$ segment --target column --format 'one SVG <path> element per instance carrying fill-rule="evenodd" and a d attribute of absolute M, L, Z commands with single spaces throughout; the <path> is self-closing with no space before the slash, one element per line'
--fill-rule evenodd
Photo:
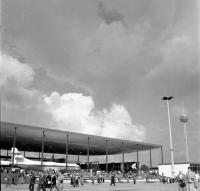
<path fill-rule="evenodd" d="M 108 141 L 106 139 L 106 171 L 108 174 Z"/>
<path fill-rule="evenodd" d="M 13 146 L 12 153 L 13 151 L 12 156 L 12 168 L 14 165 L 14 159 L 15 153 L 16 139 L 16 126 L 14 129 L 14 135 Z"/>
<path fill-rule="evenodd" d="M 123 150 L 122 157 L 122 169 L 124 172 L 124 152 Z M 124 149 L 124 143 L 122 141 L 122 149 Z"/>
<path fill-rule="evenodd" d="M 69 141 L 68 138 L 69 140 L 68 135 L 67 133 L 66 138 L 66 156 L 65 161 L 66 165 L 66 169 L 67 171 L 68 161 L 68 152 L 69 148 L 68 150 L 69 144 L 68 145 Z"/>
<path fill-rule="evenodd" d="M 152 168 L 152 161 L 151 150 L 151 146 L 149 152 L 150 150 L 150 168 Z"/>
<path fill-rule="evenodd" d="M 45 135 L 45 131 L 43 131 L 42 140 L 42 145 L 41 158 L 41 167 L 43 167 L 43 161 L 44 147 L 44 141 Z"/>
<path fill-rule="evenodd" d="M 161 146 L 161 162 L 163 165 L 163 146 Z"/>
<path fill-rule="evenodd" d="M 137 171 L 139 171 L 139 156 L 138 143 L 137 146 Z"/>
<path fill-rule="evenodd" d="M 87 169 L 89 173 L 89 148 L 90 138 L 88 136 L 88 140 L 87 151 Z"/>

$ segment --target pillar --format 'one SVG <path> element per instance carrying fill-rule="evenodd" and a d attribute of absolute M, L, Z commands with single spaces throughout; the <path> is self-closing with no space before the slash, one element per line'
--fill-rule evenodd
<path fill-rule="evenodd" d="M 161 146 L 161 162 L 163 165 L 163 146 Z"/>
<path fill-rule="evenodd" d="M 108 174 L 108 141 L 106 139 L 106 171 Z"/>
<path fill-rule="evenodd" d="M 150 168 L 152 168 L 152 159 L 151 150 L 151 146 L 149 152 L 150 150 Z"/>
<path fill-rule="evenodd" d="M 122 169 L 124 172 L 124 152 L 123 150 L 122 157 Z M 124 149 L 124 143 L 122 141 L 122 149 Z"/>
<path fill-rule="evenodd" d="M 14 129 L 14 133 L 13 146 L 12 153 L 13 151 L 12 156 L 12 168 L 14 165 L 14 159 L 15 153 L 16 139 L 16 126 Z"/>
<path fill-rule="evenodd" d="M 137 146 L 137 171 L 139 171 L 139 154 L 138 143 Z"/>
<path fill-rule="evenodd" d="M 42 144 L 41 157 L 41 167 L 43 167 L 43 161 L 44 147 L 44 141 L 45 135 L 45 131 L 43 131 L 42 140 Z"/>
<path fill-rule="evenodd" d="M 89 146 L 90 140 L 89 136 L 88 138 L 88 142 L 87 149 L 87 169 L 89 173 L 89 148 L 90 144 Z"/>
<path fill-rule="evenodd" d="M 69 137 L 68 139 L 68 133 L 66 136 L 66 156 L 65 161 L 66 165 L 66 169 L 67 171 L 68 159 L 68 153 L 69 147 L 68 149 L 69 145 L 68 142 L 69 144 L 69 139 L 68 141 Z"/>

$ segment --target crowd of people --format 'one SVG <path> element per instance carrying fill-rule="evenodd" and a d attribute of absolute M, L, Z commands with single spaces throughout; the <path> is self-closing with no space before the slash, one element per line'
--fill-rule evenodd
<path fill-rule="evenodd" d="M 199 173 L 197 173 L 193 172 L 191 167 L 188 167 L 188 172 L 184 174 L 181 170 L 178 175 L 174 178 L 165 177 L 164 175 L 161 176 L 161 180 L 163 184 L 166 183 L 173 183 L 177 182 L 178 183 L 178 187 L 179 191 L 197 191 L 197 189 L 200 185 L 200 178 Z"/>
<path fill-rule="evenodd" d="M 64 177 L 70 180 L 70 185 L 73 187 L 83 186 L 86 181 L 90 180 L 92 184 L 97 183 L 104 183 L 105 179 L 110 182 L 110 186 L 115 186 L 116 182 L 120 182 L 120 179 L 127 180 L 127 184 L 132 179 L 133 184 L 136 184 L 136 180 L 143 174 L 139 174 L 136 172 L 128 172 L 124 173 L 116 171 L 113 171 L 107 174 L 107 173 L 99 171 L 97 174 L 93 172 L 88 174 L 84 174 L 84 172 L 71 172 L 66 174 L 62 171 L 56 171 L 53 169 L 39 170 L 35 170 L 6 168 L 4 171 L 4 182 L 6 185 L 6 187 L 11 186 L 11 184 L 29 184 L 29 190 L 32 191 L 36 190 L 38 191 L 42 190 L 43 191 L 49 190 L 50 191 L 55 190 L 62 191 L 64 187 L 63 185 L 64 181 Z M 165 177 L 164 174 L 159 178 L 162 183 L 178 183 L 178 187 L 179 191 L 196 191 L 198 186 L 200 187 L 200 176 L 196 174 L 192 171 L 189 166 L 188 171 L 185 175 L 181 172 L 174 178 Z M 146 180 L 151 177 L 149 173 L 145 173 Z"/>

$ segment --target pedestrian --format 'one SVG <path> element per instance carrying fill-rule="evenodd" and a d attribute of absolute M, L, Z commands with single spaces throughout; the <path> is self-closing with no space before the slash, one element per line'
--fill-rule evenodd
<path fill-rule="evenodd" d="M 46 177 L 45 173 L 41 172 L 40 171 L 38 184 L 37 191 L 40 191 L 42 189 L 44 191 L 46 191 Z"/>
<path fill-rule="evenodd" d="M 24 184 L 24 170 L 22 169 L 20 169 L 19 174 L 19 184 Z"/>
<path fill-rule="evenodd" d="M 115 176 L 113 172 L 111 175 L 111 181 L 110 186 L 114 185 L 115 187 Z"/>
<path fill-rule="evenodd" d="M 54 172 L 51 177 L 51 182 L 52 182 L 51 186 L 50 191 L 54 188 L 55 188 L 59 191 L 60 191 L 58 187 L 57 188 L 56 180 L 56 176 Z"/>
<path fill-rule="evenodd" d="M 51 188 L 51 184 L 52 184 L 51 180 L 51 176 L 49 172 L 48 173 L 46 179 L 46 188 Z"/>
<path fill-rule="evenodd" d="M 137 177 L 136 173 L 133 173 L 132 176 L 133 180 L 133 184 L 136 184 L 136 177 Z"/>
<path fill-rule="evenodd" d="M 80 180 L 80 185 L 83 186 L 84 185 L 84 181 L 83 176 L 81 173 Z"/>
<path fill-rule="evenodd" d="M 35 179 L 36 181 L 35 173 L 33 172 L 31 172 L 31 175 L 29 185 L 29 189 L 30 191 L 34 191 Z"/>
<path fill-rule="evenodd" d="M 192 170 L 191 167 L 188 167 L 188 171 L 186 175 L 186 177 L 188 185 L 188 191 L 196 191 L 197 189 L 196 183 L 197 183 L 196 179 L 196 175 L 195 174 Z"/>
<path fill-rule="evenodd" d="M 64 180 L 63 172 L 59 172 L 58 177 L 58 188 L 61 190 L 63 190 L 63 186 Z"/>
<path fill-rule="evenodd" d="M 179 188 L 179 191 L 186 191 L 186 176 L 180 171 L 177 177 L 178 184 Z"/>

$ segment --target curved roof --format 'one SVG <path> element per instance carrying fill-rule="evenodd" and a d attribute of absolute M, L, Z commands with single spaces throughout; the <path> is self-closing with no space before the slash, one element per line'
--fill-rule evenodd
<path fill-rule="evenodd" d="M 43 131 L 45 132 L 44 152 L 49 153 L 56 153 L 65 154 L 66 150 L 67 133 L 68 135 L 69 154 L 76 155 L 80 154 L 81 155 L 87 155 L 88 138 L 89 136 L 90 151 L 90 155 L 106 155 L 106 141 L 107 139 L 108 155 L 114 154 L 125 153 L 136 152 L 138 147 L 138 151 L 144 151 L 146 150 L 159 148 L 162 146 L 148 143 L 138 142 L 120 139 L 111 138 L 92 135 L 78 133 L 59 130 L 44 128 L 33 126 L 5 122 L 1 122 L 1 137 L 0 141 L 1 145 L 1 149 L 5 149 L 10 150 L 13 145 L 14 132 L 16 126 L 16 147 L 22 151 L 41 152 L 41 145 L 42 141 Z"/>

